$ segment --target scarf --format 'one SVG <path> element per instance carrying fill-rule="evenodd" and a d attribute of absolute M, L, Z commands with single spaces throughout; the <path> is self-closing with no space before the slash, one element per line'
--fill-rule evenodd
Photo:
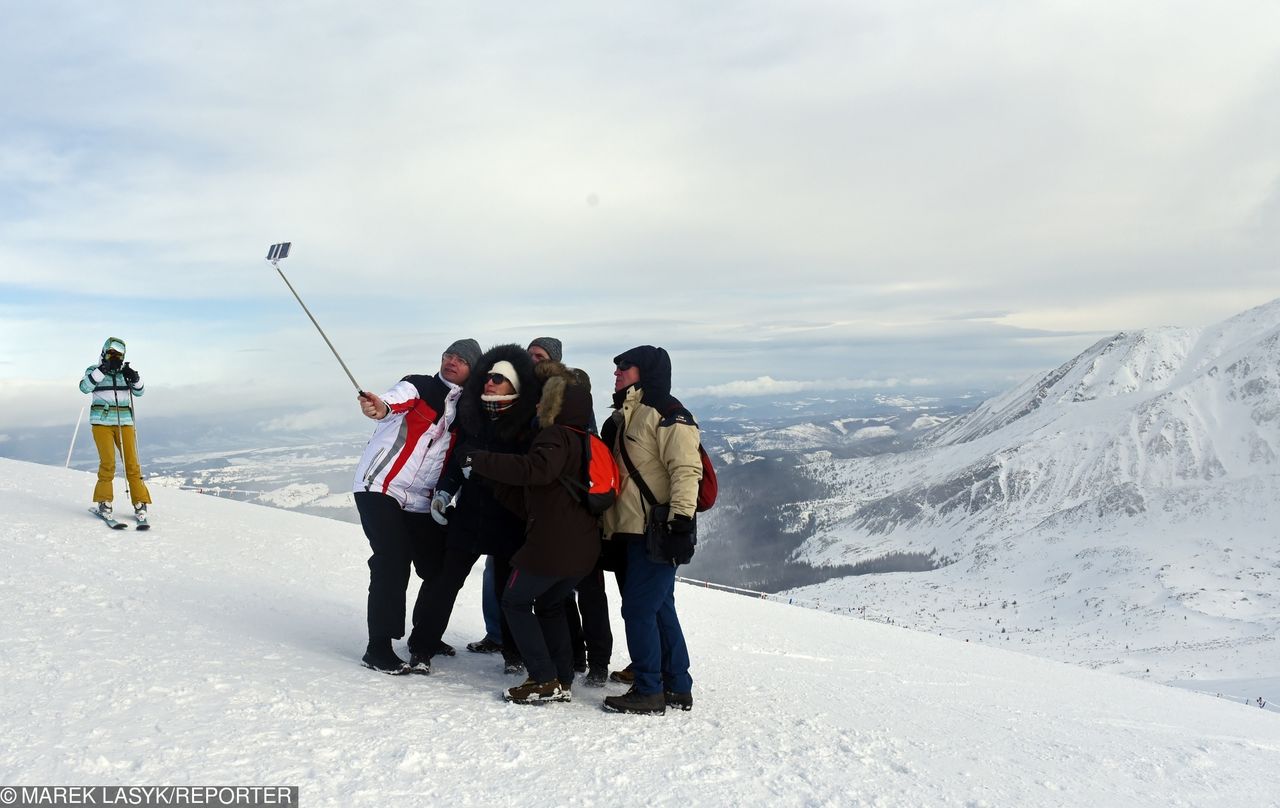
<path fill-rule="evenodd" d="M 482 395 L 481 400 L 484 410 L 489 416 L 491 420 L 496 420 L 505 412 L 511 408 L 519 397 L 519 393 L 503 396 L 498 396 Z"/>

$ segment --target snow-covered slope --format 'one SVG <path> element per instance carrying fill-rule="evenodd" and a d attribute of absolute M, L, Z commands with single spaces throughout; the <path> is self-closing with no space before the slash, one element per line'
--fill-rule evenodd
<path fill-rule="evenodd" d="M 601 692 L 579 686 L 574 703 L 535 708 L 506 705 L 497 696 L 506 681 L 492 658 L 466 654 L 440 661 L 431 677 L 392 678 L 361 669 L 367 550 L 358 526 L 177 491 L 158 490 L 151 533 L 110 532 L 85 512 L 92 476 L 0 459 L 0 601 L 5 617 L 0 680 L 0 781 L 7 784 L 298 784 L 305 805 L 921 805 L 1265 805 L 1280 802 L 1280 715 L 1226 701 L 907 630 L 680 585 L 677 593 L 694 660 L 696 710 L 652 719 L 601 713 Z M 481 634 L 475 574 L 462 593 L 447 639 L 457 645 Z"/>
<path fill-rule="evenodd" d="M 1163 679 L 1256 677 L 1280 674 L 1280 566 L 1274 552 L 1280 509 L 1280 300 L 1202 331 L 1171 328 L 1116 334 L 1055 370 L 934 429 L 920 451 L 853 460 L 819 460 L 810 466 L 812 476 L 836 484 L 839 493 L 829 501 L 809 504 L 820 528 L 797 555 L 814 563 L 853 563 L 890 552 L 935 550 L 956 563 L 925 575 L 872 576 L 828 582 L 798 595 L 847 605 L 868 604 L 898 622 L 960 636 L 1020 644 L 1038 653 Z"/>

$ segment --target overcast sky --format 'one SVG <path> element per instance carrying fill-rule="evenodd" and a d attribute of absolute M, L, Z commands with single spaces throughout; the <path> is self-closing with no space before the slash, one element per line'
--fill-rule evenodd
<path fill-rule="evenodd" d="M 433 371 L 447 342 L 472 335 L 485 345 L 549 335 L 564 339 L 567 357 L 608 386 L 611 356 L 637 343 L 664 344 L 674 355 L 676 391 L 745 394 L 768 387 L 981 385 L 1001 388 L 1064 361 L 1109 331 L 1160 325 L 1205 325 L 1280 295 L 1280 2 L 1011 2 L 875 0 L 840 2 L 448 3 L 106 2 L 10 3 L 0 39 L 0 226 L 0 404 L 6 427 L 73 420 L 84 400 L 74 385 L 108 334 L 123 337 L 148 384 L 148 407 L 168 413 L 269 403 L 302 418 L 348 402 L 355 391 L 264 256 L 272 241 L 294 242 L 283 268 L 365 388 L 381 391 L 406 372 Z"/>

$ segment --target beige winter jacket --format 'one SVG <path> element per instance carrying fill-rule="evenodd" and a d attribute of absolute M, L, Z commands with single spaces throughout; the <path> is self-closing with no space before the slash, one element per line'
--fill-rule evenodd
<path fill-rule="evenodd" d="M 626 440 L 628 456 L 659 504 L 670 503 L 672 515 L 694 516 L 702 467 L 699 452 L 700 435 L 697 426 L 682 413 L 665 420 L 657 410 L 641 402 L 642 389 L 629 390 L 622 406 L 611 417 L 618 422 L 617 440 Z M 606 538 L 615 533 L 640 534 L 644 532 L 648 507 L 638 485 L 632 479 L 616 444 L 612 449 L 621 477 L 621 487 L 619 499 L 603 516 L 603 525 Z"/>

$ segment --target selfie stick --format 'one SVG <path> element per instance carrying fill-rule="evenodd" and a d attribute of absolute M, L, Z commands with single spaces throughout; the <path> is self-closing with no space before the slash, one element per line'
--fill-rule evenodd
<path fill-rule="evenodd" d="M 266 260 L 271 263 L 317 329 L 361 397 L 367 395 L 355 379 L 327 336 L 280 268 L 278 262 L 288 257 L 291 242 L 271 245 Z"/>

